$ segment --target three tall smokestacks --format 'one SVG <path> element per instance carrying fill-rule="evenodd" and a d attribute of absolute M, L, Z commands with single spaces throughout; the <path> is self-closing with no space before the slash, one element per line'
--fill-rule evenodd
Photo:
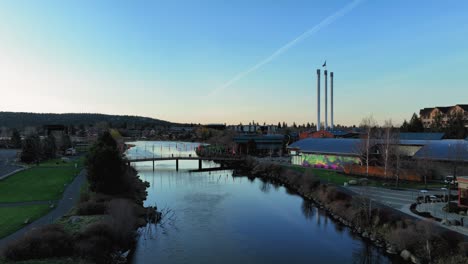
<path fill-rule="evenodd" d="M 317 131 L 321 131 L 321 120 L 320 89 L 320 69 L 317 69 L 317 127 L 316 125 Z M 325 89 L 325 125 L 324 129 L 327 130 L 329 129 L 328 124 L 328 89 L 327 85 L 328 79 L 328 74 L 327 70 L 324 71 Z M 334 97 L 333 92 L 333 76 L 334 78 L 333 72 L 330 72 L 330 82 L 331 112 L 331 117 L 330 122 L 331 120 L 331 127 L 329 128 L 333 129 L 334 127 L 334 110 L 333 101 Z"/>

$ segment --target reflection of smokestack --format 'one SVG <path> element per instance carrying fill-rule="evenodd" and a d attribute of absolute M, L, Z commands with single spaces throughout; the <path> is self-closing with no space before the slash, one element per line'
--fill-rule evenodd
<path fill-rule="evenodd" d="M 328 98 L 327 81 L 328 79 L 327 70 L 324 71 L 325 85 L 325 117 L 325 124 L 324 129 L 327 130 L 328 128 Z"/>
<path fill-rule="evenodd" d="M 320 69 L 317 69 L 317 131 L 320 131 Z"/>
<path fill-rule="evenodd" d="M 334 127 L 334 116 L 333 99 L 334 99 L 333 94 L 333 72 L 330 72 L 330 85 L 331 105 L 331 128 L 333 131 Z"/>

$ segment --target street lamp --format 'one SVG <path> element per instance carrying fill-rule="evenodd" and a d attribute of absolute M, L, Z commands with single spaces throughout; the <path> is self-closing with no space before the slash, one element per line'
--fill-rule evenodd
<path fill-rule="evenodd" d="M 420 190 L 420 192 L 423 196 L 423 201 L 425 205 L 426 203 L 426 195 L 428 191 L 426 190 Z M 424 206 L 424 207 L 427 212 L 427 205 Z"/>
<path fill-rule="evenodd" d="M 450 213 L 450 207 L 451 191 L 451 185 L 456 183 L 456 181 L 455 181 L 453 176 L 446 176 L 446 179 L 444 181 L 447 185 L 448 183 L 448 192 L 447 207 L 448 205 L 447 209 Z"/>

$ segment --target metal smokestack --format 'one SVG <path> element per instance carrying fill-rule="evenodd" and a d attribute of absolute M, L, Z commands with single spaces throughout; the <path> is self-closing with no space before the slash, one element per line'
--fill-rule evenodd
<path fill-rule="evenodd" d="M 330 85 L 331 105 L 331 128 L 333 131 L 334 127 L 334 116 L 333 99 L 334 99 L 333 94 L 333 76 L 334 76 L 333 72 L 330 72 Z"/>
<path fill-rule="evenodd" d="M 327 130 L 328 128 L 328 94 L 327 83 L 328 79 L 327 70 L 324 70 L 325 87 L 325 124 L 324 129 Z"/>
<path fill-rule="evenodd" d="M 320 126 L 320 69 L 317 69 L 317 131 L 320 131 L 321 127 Z"/>

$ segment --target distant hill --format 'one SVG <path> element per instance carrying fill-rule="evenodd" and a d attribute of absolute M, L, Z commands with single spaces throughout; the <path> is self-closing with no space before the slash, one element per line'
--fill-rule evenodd
<path fill-rule="evenodd" d="M 174 123 L 162 120 L 146 117 L 122 115 L 113 115 L 90 113 L 66 113 L 62 114 L 46 113 L 7 112 L 0 112 L 0 127 L 18 128 L 19 129 L 30 126 L 41 126 L 53 124 L 68 125 L 89 125 L 101 122 L 106 122 L 112 124 L 112 126 L 120 126 L 125 123 L 129 125 L 138 125 L 164 126 L 173 125 Z"/>

